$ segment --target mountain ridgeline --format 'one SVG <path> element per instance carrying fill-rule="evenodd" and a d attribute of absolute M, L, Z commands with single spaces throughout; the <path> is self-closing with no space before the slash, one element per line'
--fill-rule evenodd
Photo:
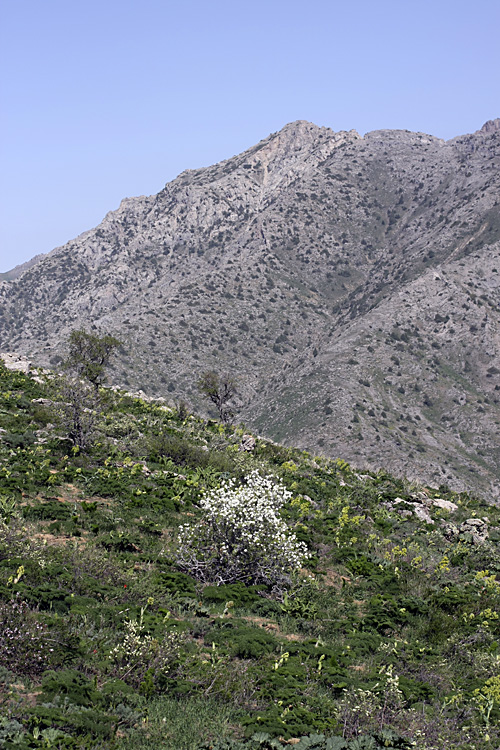
<path fill-rule="evenodd" d="M 100 225 L 45 256 L 14 279 L 0 281 L 0 348 L 28 355 L 38 364 L 57 364 L 71 330 L 82 326 L 114 335 L 125 343 L 111 379 L 120 384 L 174 400 L 185 398 L 197 405 L 196 377 L 207 368 L 236 375 L 240 384 L 239 417 L 255 430 L 278 441 L 375 468 L 380 466 L 439 485 L 476 490 L 497 500 L 500 459 L 500 121 L 488 121 L 478 132 L 448 141 L 409 131 L 337 132 L 301 121 L 290 124 L 241 154 L 208 168 L 183 172 L 155 196 L 126 199 Z"/>

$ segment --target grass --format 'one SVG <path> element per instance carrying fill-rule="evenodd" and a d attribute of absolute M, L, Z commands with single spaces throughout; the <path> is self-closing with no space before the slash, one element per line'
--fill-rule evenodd
<path fill-rule="evenodd" d="M 128 735 L 121 738 L 120 745 L 124 750 L 148 750 L 160 747 L 164 750 L 195 750 L 206 742 L 235 737 L 238 727 L 241 714 L 232 704 L 222 704 L 210 699 L 195 698 L 180 700 L 163 696 L 148 702 L 147 715 L 141 727 L 133 730 Z"/>

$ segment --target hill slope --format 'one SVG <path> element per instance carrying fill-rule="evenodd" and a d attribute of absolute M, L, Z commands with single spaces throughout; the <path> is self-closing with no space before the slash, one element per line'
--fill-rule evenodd
<path fill-rule="evenodd" d="M 84 453 L 71 446 L 57 379 L 50 374 L 13 372 L 0 365 L 0 654 L 0 746 L 5 749 L 130 750 L 285 750 L 293 745 L 300 750 L 494 750 L 500 743 L 500 708 L 498 662 L 500 595 L 500 510 L 469 494 L 444 493 L 380 472 L 361 473 L 352 466 L 279 445 L 159 403 L 101 388 L 92 442 Z M 281 499 L 275 516 L 283 533 L 254 556 L 265 533 L 269 494 L 254 493 L 256 471 Z M 308 554 L 276 568 L 292 534 Z M 243 522 L 233 524 L 234 514 L 216 515 L 222 505 L 227 511 L 228 479 L 232 481 L 231 507 L 246 511 Z M 211 516 L 207 509 L 215 508 L 217 548 L 202 545 Z M 199 553 L 191 568 L 185 566 L 188 528 Z M 251 498 L 259 500 L 259 513 L 247 513 Z"/>
<path fill-rule="evenodd" d="M 500 365 L 498 344 L 500 244 L 500 120 L 494 120 L 475 133 L 444 142 L 428 135 L 403 131 L 377 131 L 361 137 L 354 131 L 338 133 L 303 122 L 292 123 L 242 154 L 209 168 L 184 172 L 157 195 L 126 200 L 97 227 L 48 255 L 14 281 L 1 283 L 0 347 L 28 354 L 40 363 L 55 362 L 71 329 L 83 324 L 113 333 L 125 342 L 123 358 L 114 379 L 159 395 L 196 399 L 195 374 L 210 367 L 239 375 L 242 388 L 241 417 L 265 435 L 362 462 L 461 488 L 474 487 L 497 498 Z"/>

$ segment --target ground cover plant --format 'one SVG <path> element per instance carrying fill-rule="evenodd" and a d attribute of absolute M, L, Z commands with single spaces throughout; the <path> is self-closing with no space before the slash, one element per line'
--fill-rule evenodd
<path fill-rule="evenodd" d="M 225 750 L 292 747 L 342 750 L 419 747 L 427 750 L 497 748 L 500 744 L 500 553 L 500 510 L 479 497 L 414 484 L 386 473 L 357 470 L 341 460 L 326 459 L 256 438 L 250 449 L 245 429 L 200 418 L 186 410 L 105 388 L 91 444 L 83 449 L 72 441 L 58 405 L 58 394 L 51 377 L 32 377 L 0 368 L 0 746 L 8 748 L 173 748 Z"/>

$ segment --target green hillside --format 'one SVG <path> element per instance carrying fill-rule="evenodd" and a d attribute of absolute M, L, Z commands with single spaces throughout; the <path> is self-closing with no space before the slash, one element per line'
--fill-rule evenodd
<path fill-rule="evenodd" d="M 500 510 L 473 496 L 419 486 L 386 474 L 359 471 L 341 460 L 328 460 L 258 438 L 249 439 L 245 430 L 188 414 L 183 403 L 174 409 L 105 388 L 89 448 L 83 453 L 66 437 L 54 379 L 42 382 L 0 366 L 0 746 L 7 748 L 104 748 L 184 750 L 282 748 L 348 750 L 415 747 L 432 750 L 500 747 L 500 592 L 496 577 L 500 572 Z M 240 546 L 231 525 L 218 519 L 217 533 L 227 537 L 227 560 L 201 544 L 210 528 L 207 499 L 229 496 L 228 481 L 233 480 L 233 496 L 251 497 L 254 473 L 272 480 L 286 501 L 275 523 L 288 525 L 284 543 L 269 539 L 261 557 Z M 195 529 L 192 543 L 198 551 L 189 569 L 178 541 L 187 528 Z M 307 550 L 299 570 L 279 557 L 293 537 L 296 550 Z"/>

